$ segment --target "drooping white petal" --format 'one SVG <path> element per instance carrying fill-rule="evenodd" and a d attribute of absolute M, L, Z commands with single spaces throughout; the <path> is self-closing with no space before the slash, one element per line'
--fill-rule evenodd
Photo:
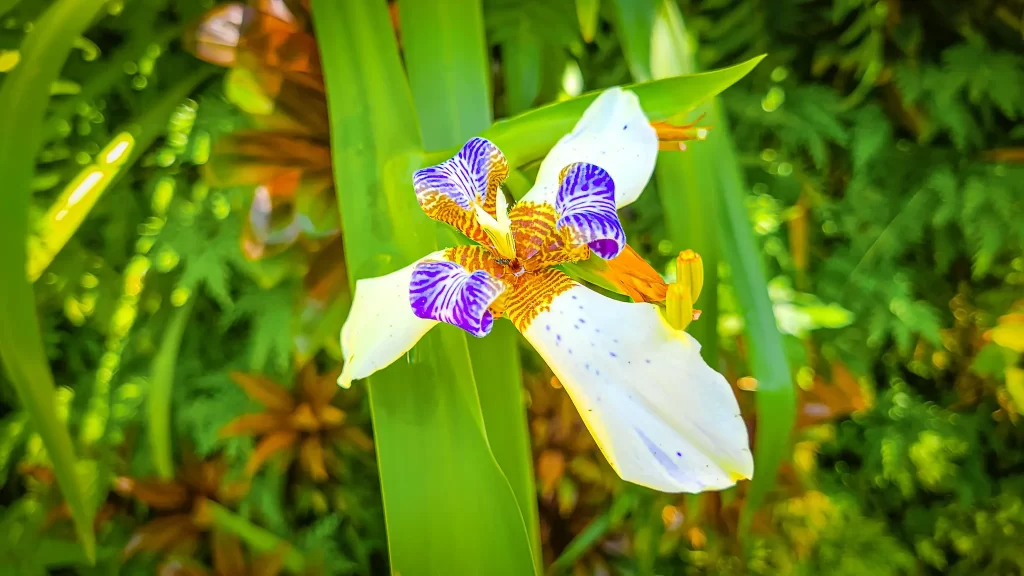
<path fill-rule="evenodd" d="M 349 315 L 341 331 L 341 345 L 345 363 L 338 383 L 343 387 L 348 388 L 353 380 L 364 378 L 389 365 L 406 353 L 438 322 L 434 320 L 416 317 L 410 304 L 410 284 L 414 268 L 422 261 L 444 259 L 442 250 L 388 275 L 357 281 L 355 294 Z"/>
<path fill-rule="evenodd" d="M 570 164 L 581 162 L 599 166 L 610 174 L 614 182 L 616 206 L 620 208 L 634 201 L 640 194 L 652 176 L 658 151 L 658 139 L 633 92 L 616 87 L 604 91 L 587 109 L 572 131 L 560 139 L 542 163 L 535 185 L 522 200 L 554 204 L 561 170 Z"/>
<path fill-rule="evenodd" d="M 561 381 L 609 462 L 623 479 L 666 492 L 693 492 L 730 487 L 739 479 L 752 477 L 753 466 L 746 428 L 732 390 L 724 378 L 701 359 L 699 345 L 689 334 L 671 329 L 654 304 L 617 302 L 579 285 L 556 296 L 549 309 L 538 314 L 522 332 Z"/>

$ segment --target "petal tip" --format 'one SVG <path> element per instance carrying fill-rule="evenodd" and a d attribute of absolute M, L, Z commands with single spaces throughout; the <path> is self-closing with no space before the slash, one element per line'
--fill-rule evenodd
<path fill-rule="evenodd" d="M 337 384 L 344 389 L 350 389 L 353 381 L 352 371 L 353 357 L 349 357 L 345 359 L 344 367 L 337 380 Z"/>

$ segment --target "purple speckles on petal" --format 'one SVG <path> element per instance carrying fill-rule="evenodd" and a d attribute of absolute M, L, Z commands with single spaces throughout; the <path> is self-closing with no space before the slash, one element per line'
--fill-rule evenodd
<path fill-rule="evenodd" d="M 664 467 L 669 474 L 677 478 L 681 475 L 682 471 L 676 463 L 672 461 L 668 454 L 654 443 L 640 428 L 636 427 L 634 429 L 644 444 L 651 454 L 660 465 Z"/>
<path fill-rule="evenodd" d="M 609 352 L 609 355 L 614 358 L 618 356 L 617 355 L 615 352 Z"/>
<path fill-rule="evenodd" d="M 617 257 L 627 242 L 616 209 L 614 182 L 608 172 L 596 165 L 584 163 L 576 163 L 568 166 L 562 171 L 560 184 L 556 197 L 555 209 L 559 216 L 556 225 L 558 229 L 568 228 L 571 232 L 570 237 L 576 245 L 588 245 L 595 254 L 604 259 Z"/>
<path fill-rule="evenodd" d="M 682 456 L 681 452 L 677 451 L 676 453 L 677 457 L 681 457 Z"/>
<path fill-rule="evenodd" d="M 470 273 L 457 264 L 450 262 L 427 262 L 417 265 L 413 272 L 410 284 L 410 304 L 416 317 L 441 321 L 457 326 L 478 337 L 486 335 L 493 327 L 493 314 L 487 309 L 505 289 L 505 285 L 482 270 Z"/>

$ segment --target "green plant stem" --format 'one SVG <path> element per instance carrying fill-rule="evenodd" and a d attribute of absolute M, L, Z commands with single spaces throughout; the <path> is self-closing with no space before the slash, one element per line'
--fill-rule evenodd
<path fill-rule="evenodd" d="M 189 319 L 195 298 L 193 295 L 186 304 L 176 310 L 162 341 L 156 356 L 153 361 L 150 388 L 147 400 L 147 409 L 149 420 L 149 431 L 150 457 L 159 477 L 169 480 L 174 476 L 171 423 L 171 402 L 175 373 L 175 367 L 182 338 Z"/>
<path fill-rule="evenodd" d="M 288 542 L 265 529 L 255 525 L 216 502 L 208 501 L 204 504 L 208 507 L 213 524 L 220 529 L 235 535 L 245 542 L 253 549 L 261 553 L 280 554 L 284 565 L 290 572 L 297 574 L 305 573 L 305 560 L 302 554 Z"/>
<path fill-rule="evenodd" d="M 0 356 L 19 397 L 40 436 L 53 464 L 54 473 L 71 512 L 77 534 L 90 561 L 95 560 L 95 540 L 92 530 L 92 514 L 76 474 L 76 459 L 67 429 L 56 414 L 54 382 L 43 348 L 32 288 L 26 277 L 29 202 L 36 155 L 41 143 L 40 134 L 52 82 L 56 80 L 74 42 L 105 5 L 105 0 L 57 0 L 34 25 L 23 44 L 21 62 L 5 79 L 0 90 L 0 107 L 5 117 L 0 137 L 0 178 L 4 183 L 4 193 L 0 198 L 0 273 L 3 277 L 0 283 Z"/>
<path fill-rule="evenodd" d="M 725 118 L 715 105 L 709 121 L 720 128 L 720 136 L 712 151 L 721 194 L 720 232 L 722 236 L 723 253 L 730 266 L 736 298 L 745 318 L 751 369 L 758 383 L 756 398 L 758 420 L 755 442 L 755 466 L 754 477 L 740 519 L 740 534 L 748 533 L 754 512 L 774 485 L 779 466 L 788 453 L 790 437 L 796 414 L 796 395 L 781 336 L 776 323 L 772 303 L 767 292 L 767 281 L 761 256 L 744 203 L 746 189 Z"/>

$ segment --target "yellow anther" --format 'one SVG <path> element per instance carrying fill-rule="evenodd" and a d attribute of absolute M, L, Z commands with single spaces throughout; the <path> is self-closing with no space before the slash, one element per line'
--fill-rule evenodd
<path fill-rule="evenodd" d="M 678 256 L 676 262 L 676 272 L 677 278 L 676 282 L 689 287 L 693 302 L 697 300 L 701 293 L 704 281 L 704 272 L 702 258 L 692 250 L 688 249 L 681 252 Z"/>
<path fill-rule="evenodd" d="M 668 288 L 665 316 L 670 325 L 677 330 L 685 330 L 693 319 L 693 299 L 691 298 L 689 288 L 678 283 L 673 283 Z"/>
<path fill-rule="evenodd" d="M 704 275 L 702 259 L 698 254 L 691 250 L 685 250 L 677 256 L 676 281 L 668 286 L 665 314 L 667 320 L 672 327 L 678 330 L 685 330 L 691 322 L 699 318 L 701 311 L 694 308 L 694 304 L 703 287 Z"/>

